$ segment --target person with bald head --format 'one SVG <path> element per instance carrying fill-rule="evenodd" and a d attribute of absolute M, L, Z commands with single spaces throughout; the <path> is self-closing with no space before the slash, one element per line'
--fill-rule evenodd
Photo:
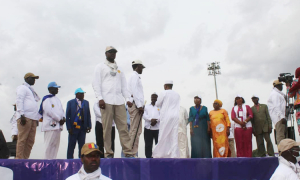
<path fill-rule="evenodd" d="M 153 158 L 179 158 L 180 156 L 178 145 L 178 129 L 180 105 L 180 95 L 172 90 L 173 86 L 173 81 L 165 81 L 164 88 L 165 90 L 159 94 L 158 98 L 155 104 L 160 110 L 160 125 L 159 132 L 158 143 L 155 147 L 152 154 Z"/>
<path fill-rule="evenodd" d="M 230 129 L 231 125 L 228 114 L 226 110 L 221 108 L 223 104 L 221 100 L 215 100 L 213 104 L 214 110 L 213 110 L 209 112 L 210 122 L 210 126 L 212 134 L 213 146 L 213 153 L 214 157 L 227 157 L 230 155 L 229 152 L 229 144 L 228 137 L 230 133 Z"/>

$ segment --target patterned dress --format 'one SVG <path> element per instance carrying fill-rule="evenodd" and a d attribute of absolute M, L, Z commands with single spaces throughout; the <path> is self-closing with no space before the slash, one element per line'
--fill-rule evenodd
<path fill-rule="evenodd" d="M 214 110 L 210 111 L 209 115 L 210 121 L 210 125 L 212 133 L 213 145 L 213 156 L 216 157 L 228 157 L 229 150 L 229 146 L 228 137 L 226 131 L 230 126 L 231 125 L 230 122 L 227 111 L 223 109 L 221 109 L 217 111 Z"/>

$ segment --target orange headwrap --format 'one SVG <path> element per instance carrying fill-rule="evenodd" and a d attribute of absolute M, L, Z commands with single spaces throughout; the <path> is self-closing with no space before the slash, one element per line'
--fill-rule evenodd
<path fill-rule="evenodd" d="M 214 103 L 218 103 L 221 108 L 222 106 L 222 101 L 221 101 L 217 99 L 217 100 L 214 101 Z"/>

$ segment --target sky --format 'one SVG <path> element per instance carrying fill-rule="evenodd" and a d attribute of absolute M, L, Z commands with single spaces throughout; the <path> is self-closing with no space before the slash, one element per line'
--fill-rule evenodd
<path fill-rule="evenodd" d="M 215 0 L 208 1 L 202 0 L 161 0 L 146 1 L 130 0 L 77 1 L 65 0 L 39 1 L 35 0 L 21 1 L 14 0 L 10 1 L 0 0 L 0 101 L 0 126 L 7 141 L 11 141 L 11 126 L 9 122 L 13 114 L 13 106 L 16 96 L 16 88 L 24 82 L 23 77 L 28 71 L 40 76 L 33 87 L 41 97 L 48 94 L 47 86 L 49 82 L 53 81 L 62 86 L 58 95 L 65 109 L 68 101 L 75 98 L 74 91 L 80 87 L 86 92 L 85 99 L 89 101 L 91 105 L 96 101 L 92 86 L 93 71 L 97 64 L 105 61 L 105 47 L 112 45 L 118 50 L 116 61 L 123 70 L 128 80 L 132 71 L 131 62 L 135 60 L 142 60 L 146 67 L 141 75 L 145 98 L 150 104 L 150 97 L 153 92 L 160 93 L 163 89 L 164 80 L 174 80 L 173 90 L 179 93 L 181 97 L 181 105 L 189 111 L 195 95 L 202 95 L 202 105 L 207 106 L 209 111 L 213 109 L 212 104 L 216 98 L 215 94 L 214 77 L 208 76 L 207 64 L 215 61 L 220 62 L 221 70 L 221 75 L 217 77 L 218 98 L 223 101 L 223 108 L 231 112 L 235 95 L 240 94 L 246 99 L 246 104 L 252 106 L 251 96 L 256 93 L 260 98 L 260 103 L 266 104 L 272 88 L 272 83 L 280 73 L 288 72 L 294 74 L 295 70 L 299 66 L 300 26 L 299 22 L 300 12 L 300 2 L 296 0 L 233 0 L 229 1 Z M 43 159 L 45 150 L 44 135 L 38 126 L 34 147 L 30 159 Z M 68 134 L 65 127 L 61 134 L 58 159 L 65 159 L 67 150 Z M 93 129 L 86 137 L 86 142 L 95 142 L 95 118 L 91 106 Z M 143 133 L 140 138 L 139 151 L 139 157 L 145 157 Z M 115 157 L 120 157 L 121 149 L 119 138 L 116 133 L 116 148 Z M 257 147 L 253 136 L 253 150 Z M 274 143 L 274 133 L 270 135 Z"/>

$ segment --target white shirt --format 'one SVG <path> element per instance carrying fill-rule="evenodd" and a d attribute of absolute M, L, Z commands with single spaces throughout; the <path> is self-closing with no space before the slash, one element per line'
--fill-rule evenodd
<path fill-rule="evenodd" d="M 102 121 L 101 118 L 102 120 L 101 116 L 102 118 L 101 113 L 99 105 L 99 102 L 95 102 L 94 107 L 93 107 L 95 115 L 96 121 L 100 122 L 102 125 Z M 112 126 L 115 127 L 115 123 L 114 120 Z"/>
<path fill-rule="evenodd" d="M 62 127 L 59 123 L 59 121 L 65 117 L 65 114 L 60 100 L 55 96 L 48 98 L 43 102 L 43 121 L 42 126 L 41 128 L 42 132 L 47 131 L 56 130 L 60 129 L 63 130 L 63 125 Z M 56 124 L 56 126 L 52 127 L 51 124 Z"/>
<path fill-rule="evenodd" d="M 38 120 L 42 117 L 41 116 L 38 112 L 39 107 L 38 106 L 37 102 L 34 97 L 33 93 L 29 88 L 30 85 L 26 83 L 24 83 L 24 84 L 17 87 L 16 94 L 17 94 L 16 101 L 17 110 L 18 114 L 18 118 L 16 119 L 19 119 L 21 115 L 23 115 L 27 118 L 34 120 Z"/>
<path fill-rule="evenodd" d="M 276 124 L 276 123 L 285 117 L 286 101 L 284 97 L 285 96 L 284 93 L 283 93 L 276 88 L 274 87 L 269 97 L 267 104 L 270 116 L 272 121 L 275 126 Z"/>
<path fill-rule="evenodd" d="M 67 178 L 66 180 L 81 180 L 78 174 L 78 173 L 75 174 Z M 107 177 L 102 174 L 101 174 L 100 178 L 97 180 L 113 180 Z M 95 180 L 93 179 L 87 179 L 90 180 Z"/>
<path fill-rule="evenodd" d="M 281 156 L 277 158 L 279 159 L 279 165 L 276 169 L 272 176 L 271 176 L 270 180 L 299 180 L 300 178 L 300 167 L 298 163 L 294 164 L 288 161 Z"/>
<path fill-rule="evenodd" d="M 103 63 L 99 63 L 96 67 L 94 73 L 94 77 L 92 85 L 97 99 L 100 100 L 104 99 L 103 100 L 108 104 L 115 105 L 119 105 L 124 104 L 124 99 L 125 97 L 126 101 L 130 101 L 130 95 L 127 88 L 127 85 L 125 76 L 122 70 L 118 69 L 116 74 L 117 75 L 113 76 L 110 74 L 111 70 L 111 68 L 107 65 Z M 113 64 L 108 61 L 106 59 L 107 63 Z"/>
<path fill-rule="evenodd" d="M 11 128 L 11 135 L 13 136 L 14 135 L 18 135 L 17 120 L 20 116 L 19 117 L 18 112 L 15 112 L 13 116 L 10 121 L 12 127 Z"/>
<path fill-rule="evenodd" d="M 159 130 L 160 118 L 160 112 L 158 107 L 154 105 L 154 106 L 151 104 L 149 104 L 145 106 L 144 111 L 143 118 L 145 121 L 145 127 L 146 129 L 155 130 Z M 151 119 L 158 119 L 156 124 L 154 125 L 156 126 L 151 126 Z"/>
<path fill-rule="evenodd" d="M 227 137 L 230 139 L 234 139 L 234 132 L 235 122 L 231 120 L 230 119 L 231 126 L 230 131 L 230 135 Z"/>
<path fill-rule="evenodd" d="M 136 104 L 137 108 L 143 107 L 144 103 L 144 97 L 143 88 L 140 76 L 136 71 L 133 71 L 128 81 L 128 88 L 129 92 L 132 96 L 130 97 L 133 97 L 133 100 L 131 98 L 131 103 L 134 100 L 135 104 Z"/>

